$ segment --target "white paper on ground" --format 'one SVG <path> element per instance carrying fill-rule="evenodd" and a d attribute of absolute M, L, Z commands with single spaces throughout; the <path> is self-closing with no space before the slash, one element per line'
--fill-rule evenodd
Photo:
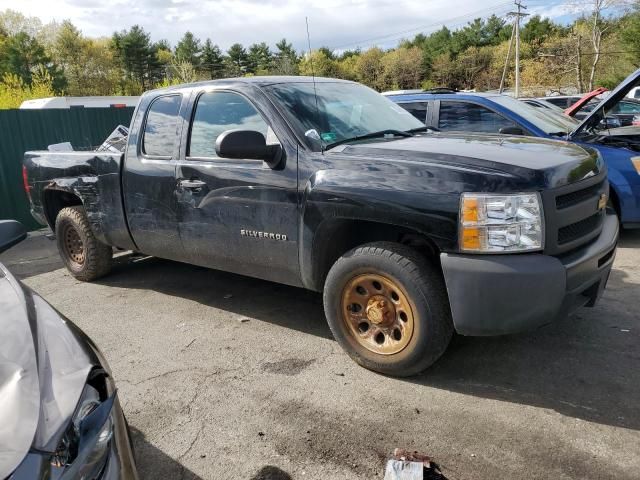
<path fill-rule="evenodd" d="M 389 460 L 386 465 L 384 480 L 423 480 L 423 468 L 424 466 L 422 462 L 413 462 L 397 460 Z"/>

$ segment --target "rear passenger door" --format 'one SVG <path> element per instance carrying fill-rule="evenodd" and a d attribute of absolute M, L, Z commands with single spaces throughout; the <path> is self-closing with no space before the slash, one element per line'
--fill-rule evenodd
<path fill-rule="evenodd" d="M 437 124 L 437 128 L 443 131 L 456 131 L 490 133 L 500 133 L 500 129 L 513 127 L 518 128 L 519 126 L 514 122 L 484 106 L 470 102 L 441 100 L 439 104 Z"/>
<path fill-rule="evenodd" d="M 240 92 L 220 89 L 211 89 L 195 93 L 184 155 L 177 168 L 177 195 L 180 220 L 180 233 L 185 250 L 191 263 L 291 284 L 300 284 L 297 247 L 298 223 L 297 200 L 297 147 L 288 143 L 290 136 L 276 131 L 280 126 L 269 121 L 264 104 L 258 105 Z M 262 160 L 221 158 L 217 156 L 215 146 L 218 135 L 233 129 L 252 130 L 263 134 L 268 144 L 280 144 L 284 150 L 285 160 L 272 168 Z"/>
<path fill-rule="evenodd" d="M 145 254 L 182 261 L 184 257 L 178 229 L 177 204 L 175 196 L 175 161 L 179 153 L 179 145 L 182 109 L 186 108 L 186 102 L 180 93 L 171 93 L 154 98 L 145 104 L 145 98 L 138 109 L 130 132 L 123 174 L 123 192 L 128 223 L 131 235 L 139 251 Z"/>

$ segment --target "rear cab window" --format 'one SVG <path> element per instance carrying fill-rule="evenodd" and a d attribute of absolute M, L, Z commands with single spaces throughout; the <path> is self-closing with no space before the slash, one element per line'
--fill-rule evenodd
<path fill-rule="evenodd" d="M 155 99 L 148 108 L 142 141 L 142 152 L 145 156 L 159 158 L 172 158 L 174 151 L 174 147 L 177 136 L 176 133 L 182 96 L 178 94 L 162 96 Z"/>

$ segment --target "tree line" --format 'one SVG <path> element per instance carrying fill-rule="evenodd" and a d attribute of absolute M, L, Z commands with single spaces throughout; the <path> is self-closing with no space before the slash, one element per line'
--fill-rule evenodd
<path fill-rule="evenodd" d="M 479 18 L 456 30 L 445 27 L 429 34 L 421 34 L 401 41 L 392 49 L 372 48 L 336 51 L 324 46 L 310 52 L 299 52 L 284 38 L 273 46 L 263 42 L 245 46 L 237 42 L 224 51 L 209 38 L 203 40 L 187 31 L 174 47 L 166 40 L 152 41 L 150 33 L 138 25 L 116 32 L 109 38 L 89 38 L 69 21 L 43 24 L 35 17 L 26 17 L 12 10 L 0 11 L 0 108 L 16 108 L 24 99 L 60 95 L 78 96 L 93 95 L 137 95 L 151 88 L 199 80 L 252 75 L 312 75 L 342 78 L 361 82 L 379 90 L 443 87 L 462 89 L 490 90 L 499 88 L 512 33 L 512 23 L 493 14 L 485 19 Z M 591 0 L 579 18 L 569 25 L 562 25 L 540 16 L 530 16 L 521 28 L 521 79 L 524 93 L 543 96 L 551 91 L 581 92 L 599 85 L 612 87 L 640 65 L 640 3 L 616 16 L 605 16 L 606 0 Z M 506 85 L 513 85 L 514 67 L 513 60 L 507 65 Z"/>

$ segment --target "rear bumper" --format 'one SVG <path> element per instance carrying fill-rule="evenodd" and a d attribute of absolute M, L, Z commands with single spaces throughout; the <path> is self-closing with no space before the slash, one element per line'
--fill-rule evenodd
<path fill-rule="evenodd" d="M 487 255 L 441 254 L 441 261 L 455 328 L 459 334 L 478 336 L 508 334 L 532 329 L 552 322 L 559 317 L 566 316 L 582 306 L 593 306 L 602 294 L 607 282 L 615 255 L 618 232 L 618 223 L 614 214 L 608 214 L 605 218 L 602 232 L 596 240 L 582 249 L 560 257 L 537 254 Z"/>

